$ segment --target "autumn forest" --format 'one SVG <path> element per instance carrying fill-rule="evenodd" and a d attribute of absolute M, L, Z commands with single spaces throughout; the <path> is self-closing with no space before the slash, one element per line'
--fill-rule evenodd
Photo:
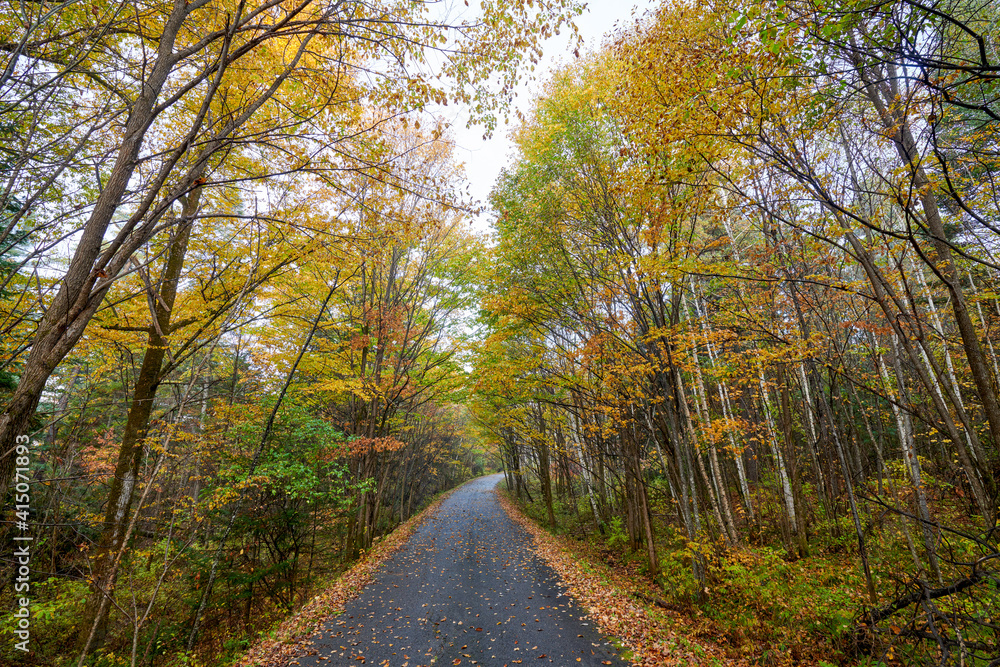
<path fill-rule="evenodd" d="M 1000 5 L 990 0 L 781 0 L 702 3 L 668 0 L 607 33 L 599 49 L 569 48 L 524 114 L 511 104 L 554 34 L 573 37 L 584 6 L 574 0 L 448 2 L 399 0 L 146 0 L 137 2 L 0 0 L 0 574 L 0 663 L 29 665 L 281 665 L 247 656 L 321 594 L 411 531 L 446 493 L 480 474 L 503 472 L 499 500 L 534 538 L 565 582 L 595 576 L 616 592 L 585 604 L 633 665 L 1000 665 Z M 515 152 L 484 203 L 470 197 L 447 106 L 489 135 L 510 118 Z"/>

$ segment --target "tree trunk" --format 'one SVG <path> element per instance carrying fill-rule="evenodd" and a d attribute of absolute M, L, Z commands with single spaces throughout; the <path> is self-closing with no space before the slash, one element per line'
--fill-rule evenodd
<path fill-rule="evenodd" d="M 147 345 L 136 384 L 107 500 L 103 529 L 92 563 L 93 579 L 78 638 L 80 650 L 91 636 L 91 626 L 96 626 L 90 645 L 91 651 L 102 646 L 105 637 L 110 606 L 101 604 L 101 597 L 114 595 L 115 582 L 110 565 L 126 547 L 123 540 L 128 525 L 142 460 L 143 443 L 148 427 L 157 390 L 163 377 L 163 364 L 169 344 L 170 323 L 180 277 L 200 198 L 200 187 L 185 198 L 181 221 L 171 242 L 165 267 L 155 292 L 148 295 L 154 321 L 149 328 Z"/>
<path fill-rule="evenodd" d="M 174 52 L 174 41 L 189 11 L 188 2 L 175 0 L 159 40 L 157 55 L 138 97 L 131 106 L 114 166 L 103 189 L 97 199 L 57 293 L 44 314 L 35 335 L 16 390 L 0 417 L 0 499 L 6 499 L 9 483 L 13 477 L 15 438 L 26 433 L 47 381 L 54 369 L 77 343 L 102 301 L 113 279 L 127 260 L 121 260 L 113 267 L 106 265 L 112 255 L 104 250 L 104 237 L 138 164 L 138 157 L 146 133 L 154 119 L 154 105 L 178 57 Z"/>
<path fill-rule="evenodd" d="M 994 443 L 1000 443 L 1000 406 L 991 376 L 967 303 L 937 204 L 936 195 L 922 166 L 907 114 L 898 106 L 899 94 L 893 88 L 898 80 L 893 77 L 886 77 L 876 80 L 868 68 L 856 59 L 855 64 L 864 84 L 864 90 L 894 142 L 901 160 L 910 170 L 914 190 L 918 195 L 931 241 L 933 252 L 924 259 L 948 289 L 953 312 L 965 350 L 967 359 L 989 428 Z M 978 494 L 987 520 L 992 520 L 993 511 L 981 490 Z M 984 481 L 990 494 L 995 494 L 995 482 L 988 474 Z M 916 250 L 923 256 L 923 250 L 911 239 Z"/>

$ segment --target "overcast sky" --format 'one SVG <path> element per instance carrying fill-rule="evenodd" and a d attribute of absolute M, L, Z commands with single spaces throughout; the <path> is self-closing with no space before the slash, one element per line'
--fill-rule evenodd
<path fill-rule="evenodd" d="M 484 203 L 501 169 L 511 161 L 512 145 L 508 136 L 512 126 L 499 125 L 491 138 L 483 141 L 483 127 L 464 128 L 465 121 L 456 116 L 454 131 L 456 142 L 456 158 L 464 163 L 472 196 Z M 629 25 L 655 3 L 650 0 L 591 0 L 576 22 L 587 50 L 597 50 L 606 36 L 612 33 L 617 26 Z M 573 58 L 569 37 L 567 31 L 545 42 L 543 60 L 536 72 L 538 81 L 519 87 L 515 106 L 523 112 L 528 112 L 537 93 L 553 68 Z M 476 230 L 485 230 L 489 223 L 489 212 L 474 222 Z"/>

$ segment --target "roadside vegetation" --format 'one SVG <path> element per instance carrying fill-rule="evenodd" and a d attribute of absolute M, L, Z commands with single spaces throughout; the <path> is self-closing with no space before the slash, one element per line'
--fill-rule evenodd
<path fill-rule="evenodd" d="M 468 328 L 481 243 L 469 229 L 470 206 L 447 129 L 430 111 L 439 106 L 463 103 L 472 119 L 489 127 L 506 107 L 520 71 L 537 57 L 537 42 L 569 22 L 580 8 L 573 2 L 486 3 L 463 17 L 447 17 L 431 3 L 277 0 L 51 3 L 0 0 L 0 552 L 0 663 L 67 665 L 225 665 L 237 659 L 250 643 L 315 594 L 439 492 L 481 471 L 482 457 L 466 428 Z M 30 564 L 14 559 L 15 537 L 30 538 Z M 10 585 L 22 566 L 30 570 L 17 591 Z"/>
<path fill-rule="evenodd" d="M 500 453 L 511 493 L 537 521 L 605 563 L 647 579 L 642 595 L 694 622 L 698 638 L 716 640 L 731 658 L 767 663 L 996 665 L 1000 649 L 1000 534 L 997 529 L 1000 426 L 998 407 L 998 195 L 997 8 L 996 3 L 806 2 L 666 3 L 611 38 L 600 51 L 568 63 L 552 80 L 516 134 L 518 154 L 494 188 L 495 240 L 481 303 L 485 341 L 478 353 L 474 412 L 482 432 Z"/>
<path fill-rule="evenodd" d="M 1000 187 L 1000 8 L 993 0 L 667 1 L 557 71 L 515 133 L 517 154 L 492 191 L 492 235 L 478 235 L 448 127 L 434 112 L 456 103 L 488 130 L 508 111 L 515 84 L 541 56 L 541 44 L 583 11 L 575 0 L 484 1 L 450 14 L 435 2 L 252 0 L 58 3 L 0 0 L 0 572 L 0 662 L 60 665 L 224 665 L 316 594 L 440 492 L 483 470 L 494 451 L 516 502 L 569 545 L 641 584 L 627 595 L 691 630 L 677 650 L 757 664 L 997 666 L 1000 653 Z M 15 536 L 31 536 L 30 587 L 16 590 Z M 18 650 L 15 623 L 22 592 L 31 602 L 30 652 Z"/>

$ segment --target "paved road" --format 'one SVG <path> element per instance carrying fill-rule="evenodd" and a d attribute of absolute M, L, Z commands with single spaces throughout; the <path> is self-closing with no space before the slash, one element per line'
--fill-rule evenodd
<path fill-rule="evenodd" d="M 406 667 L 456 665 L 512 666 L 517 665 L 627 665 L 576 603 L 559 586 L 555 573 L 530 551 L 530 536 L 506 515 L 492 491 L 503 475 L 494 475 L 472 481 L 453 493 L 396 554 L 385 562 L 360 597 L 349 604 L 343 614 L 330 620 L 311 650 L 316 653 L 296 660 L 299 665 L 384 665 L 388 667 Z"/>

